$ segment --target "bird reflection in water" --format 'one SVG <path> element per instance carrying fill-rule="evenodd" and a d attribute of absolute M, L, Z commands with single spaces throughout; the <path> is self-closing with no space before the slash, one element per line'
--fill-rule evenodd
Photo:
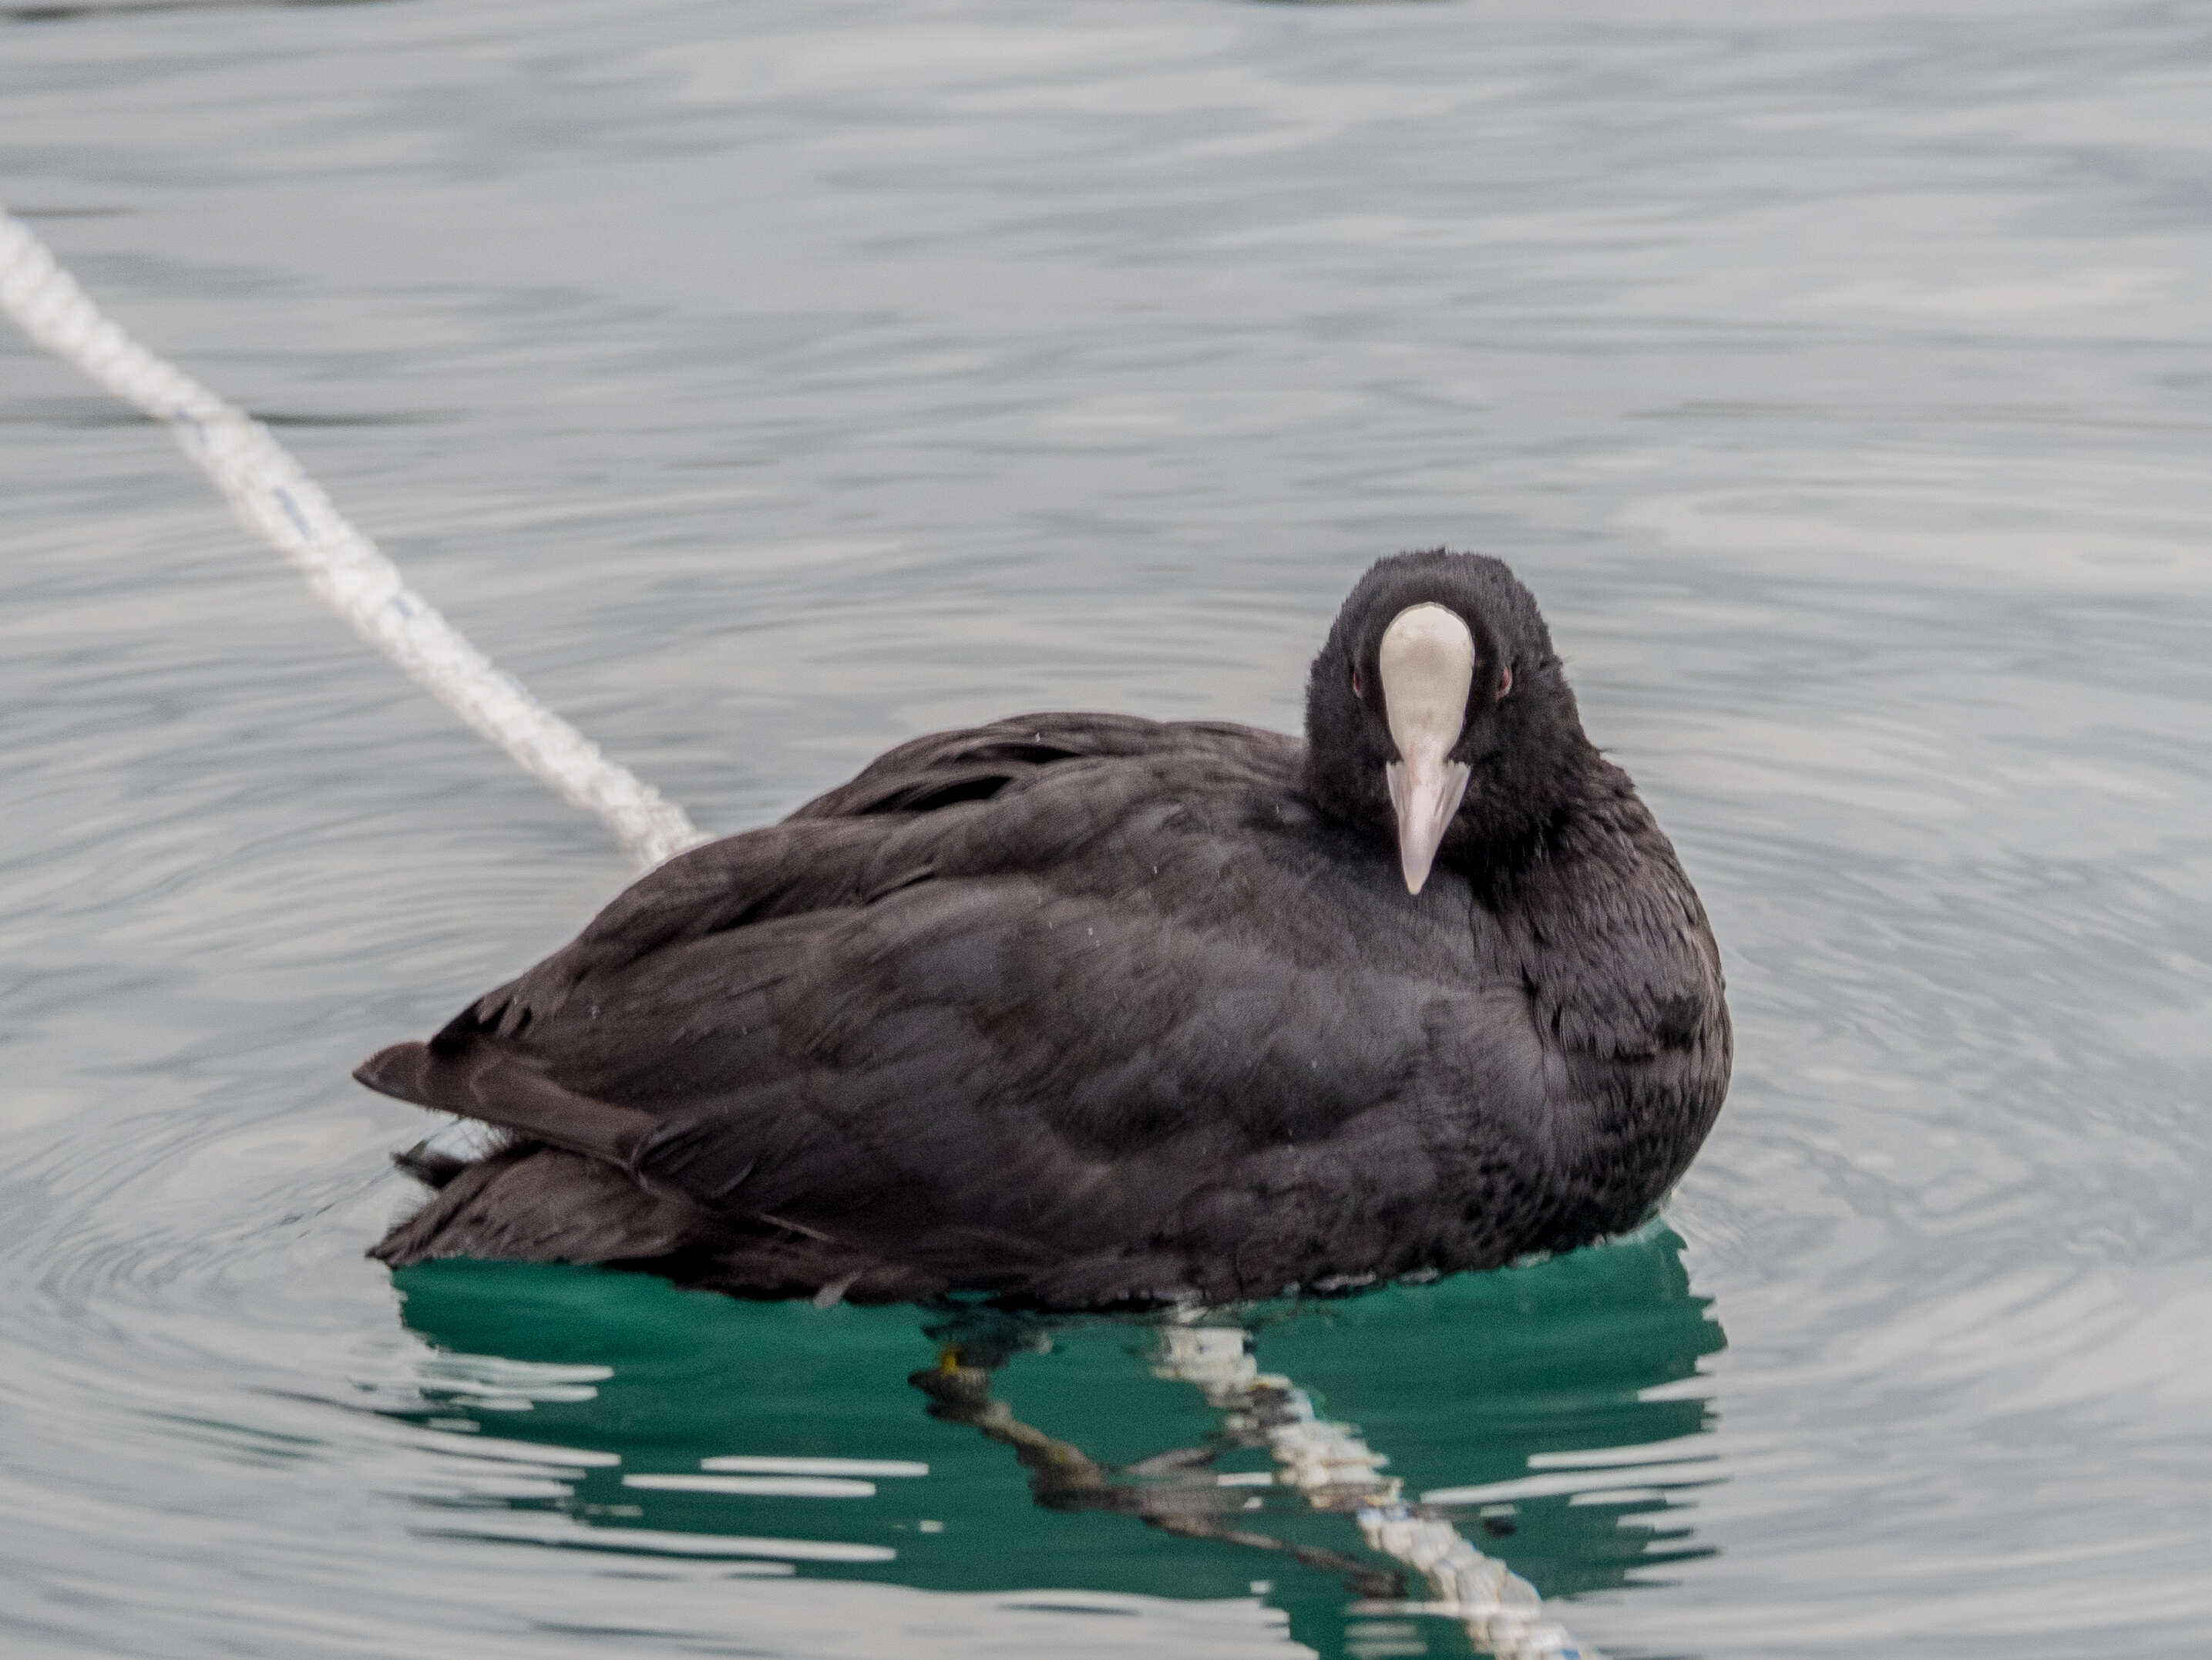
<path fill-rule="evenodd" d="M 1524 1268 L 1243 1314 L 1246 1330 L 1212 1315 L 1180 1325 L 940 1311 L 926 1329 L 955 1357 L 914 1376 L 939 1426 L 925 1429 L 896 1381 L 912 1371 L 918 1330 L 913 1310 L 748 1304 L 611 1271 L 461 1261 L 426 1264 L 398 1275 L 408 1325 L 441 1351 L 380 1409 L 430 1425 L 475 1420 L 489 1436 L 620 1455 L 620 1465 L 577 1469 L 565 1499 L 471 1499 L 574 1529 L 605 1549 L 673 1534 L 823 1540 L 875 1555 L 799 1560 L 800 1572 L 960 1590 L 1040 1588 L 1219 1598 L 1248 1596 L 1256 1570 L 1298 1642 L 1337 1652 L 1349 1617 L 1399 1602 L 1437 1609 L 1433 1580 L 1376 1546 L 1364 1522 L 1398 1497 L 1412 1520 L 1444 1523 L 1553 1597 L 1649 1582 L 1683 1560 L 1710 1554 L 1684 1527 L 1695 1489 L 1722 1475 L 1699 1441 L 1711 1414 L 1695 1374 L 1726 1340 L 1684 1269 L 1679 1237 L 1656 1225 L 1627 1238 Z M 665 1490 L 625 1478 L 692 1471 L 732 1454 L 927 1462 L 928 1478 L 884 1483 L 865 1503 Z M 477 1355 L 505 1386 L 530 1365 L 593 1372 L 596 1383 L 543 1392 L 527 1412 L 485 1412 L 480 1386 L 445 1386 Z M 1316 1476 L 1285 1451 L 1327 1447 L 1332 1417 L 1358 1420 Z M 1006 1478 L 1018 1459 L 1035 1504 L 1068 1518 L 1068 1527 L 1035 1526 L 1030 1503 L 1010 1503 Z M 1310 1421 L 1287 1449 L 1279 1431 L 1300 1413 Z"/>
<path fill-rule="evenodd" d="M 1127 1513 L 1165 1533 L 1284 1554 L 1307 1566 L 1340 1575 L 1350 1590 L 1363 1596 L 1401 1599 L 1407 1593 L 1404 1575 L 1344 1552 L 1296 1544 L 1231 1522 L 1231 1517 L 1262 1507 L 1249 1482 L 1216 1475 L 1210 1468 L 1226 1448 L 1268 1448 L 1273 1433 L 1315 1422 L 1304 1394 L 1286 1379 L 1258 1374 L 1248 1359 L 1248 1334 L 1240 1327 L 1182 1327 L 1164 1330 L 1155 1374 L 1198 1383 L 1225 1419 L 1215 1443 L 1164 1451 L 1116 1468 L 1015 1417 L 1010 1407 L 990 1394 L 991 1365 L 973 1364 L 972 1348 L 948 1345 L 937 1365 L 914 1373 L 908 1382 L 930 1397 L 931 1416 L 967 1426 L 1014 1450 L 1017 1459 L 1030 1474 L 1032 1495 L 1042 1509 Z M 1399 1482 L 1381 1477 L 1371 1458 L 1312 1471 L 1319 1480 L 1300 1485 L 1315 1508 L 1349 1511 L 1397 1499 Z"/>
<path fill-rule="evenodd" d="M 1481 1505 L 1496 1486 L 1445 1490 L 1420 1503 L 1385 1468 L 1392 1462 L 1351 1426 L 1328 1421 L 1291 1377 L 1259 1371 L 1247 1329 L 1200 1316 L 1160 1328 L 1151 1369 L 1155 1376 L 1196 1386 L 1222 1420 L 1206 1444 L 1150 1455 L 1115 1468 L 1019 1418 L 989 1391 L 993 1371 L 1024 1343 L 1021 1326 L 994 1325 L 988 1316 L 939 1329 L 947 1341 L 937 1365 L 914 1373 L 908 1381 L 931 1398 L 930 1414 L 1013 1448 L 1043 1509 L 1127 1514 L 1164 1533 L 1287 1556 L 1304 1566 L 1337 1577 L 1358 1599 L 1352 1613 L 1421 1613 L 1460 1622 L 1478 1650 L 1503 1656 L 1589 1654 L 1543 1605 L 1534 1585 L 1471 1541 L 1514 1535 L 1513 1505 Z M 1662 1319 L 1668 1381 L 1687 1375 L 1722 1337 L 1688 1293 L 1674 1235 L 1652 1228 L 1644 1239 L 1577 1255 L 1541 1272 L 1469 1283 L 1516 1288 L 1516 1311 L 1526 1315 L 1556 1299 L 1567 1328 L 1589 1328 L 1592 1282 L 1655 1268 L 1663 1299 L 1645 1310 L 1691 1313 L 1694 1326 Z M 1709 1484 L 1715 1474 L 1695 1455 L 1655 1468 L 1644 1450 L 1616 1441 L 1579 1460 L 1583 1475 L 1537 1478 L 1559 1500 L 1614 1482 L 1607 1468 L 1625 1462 L 1636 1465 L 1640 1491 L 1610 1494 L 1614 1520 L 1667 1507 L 1670 1490 Z M 1296 1497 L 1300 1509 L 1352 1523 L 1370 1556 L 1279 1537 L 1249 1513 L 1267 1508 L 1255 1487 Z M 1246 1448 L 1267 1451 L 1276 1468 L 1215 1475 L 1212 1467 L 1225 1453 Z M 1677 1530 L 1667 1541 L 1673 1560 L 1703 1554 Z M 1454 1500 L 1472 1501 L 1474 1529 L 1461 1528 Z M 1032 1330 L 1026 1347 L 1049 1348 L 1049 1338 Z M 1696 1415 L 1689 1432 L 1703 1426 L 1703 1403 L 1687 1402 Z M 1577 1392 L 1554 1389 L 1551 1406 L 1563 1406 Z M 1528 1294 L 1547 1285 L 1554 1297 Z"/>

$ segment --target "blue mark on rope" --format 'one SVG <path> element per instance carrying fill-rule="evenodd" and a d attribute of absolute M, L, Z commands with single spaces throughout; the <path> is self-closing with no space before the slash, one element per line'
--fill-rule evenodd
<path fill-rule="evenodd" d="M 411 619 L 416 613 L 416 608 L 410 595 L 404 589 L 394 593 L 386 601 L 386 607 L 396 611 L 404 618 Z"/>
<path fill-rule="evenodd" d="M 275 496 L 283 506 L 296 528 L 303 537 L 310 536 L 312 532 L 301 510 L 287 488 L 278 486 L 274 492 Z"/>

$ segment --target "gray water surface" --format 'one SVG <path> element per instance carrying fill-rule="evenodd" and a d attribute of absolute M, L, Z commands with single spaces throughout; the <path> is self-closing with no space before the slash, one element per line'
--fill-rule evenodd
<path fill-rule="evenodd" d="M 2200 1657 L 2212 1650 L 2212 22 L 2187 5 L 1737 4 L 1272 6 L 1219 0 L 400 1 L 326 7 L 15 7 L 0 23 L 0 192 L 129 329 L 264 418 L 448 615 L 544 697 L 718 830 L 776 816 L 907 735 L 1035 707 L 1296 723 L 1304 660 L 1366 560 L 1439 542 L 1506 556 L 1543 600 L 1596 736 L 1640 781 L 1705 897 L 1729 964 L 1741 1055 L 1731 1104 L 1657 1234 L 1559 1264 L 1270 1316 L 1256 1351 L 1363 1427 L 1416 1491 L 1475 1488 L 1505 1532 L 1470 1532 L 1539 1584 L 1579 1634 L 1622 1657 Z M 1449 1620 L 1358 1608 L 1329 1575 L 1032 1503 L 1010 1453 L 928 1418 L 902 1378 L 933 1353 L 913 1311 L 751 1308 L 583 1271 L 459 1269 L 396 1286 L 360 1252 L 409 1199 L 384 1162 L 422 1122 L 345 1073 L 560 942 L 625 879 L 611 848 L 350 638 L 148 426 L 0 330 L 0 1649 L 22 1657 L 1465 1654 Z M 1014 1359 L 1004 1387 L 1038 1421 L 1121 1460 L 1205 1437 L 1204 1402 L 1146 1369 L 1143 1334 L 1103 1329 Z M 644 1493 L 622 1478 L 725 1454 L 908 1459 L 931 1471 L 844 1498 Z M 1357 1534 L 1291 1506 L 1273 1519 L 1340 1550 Z"/>

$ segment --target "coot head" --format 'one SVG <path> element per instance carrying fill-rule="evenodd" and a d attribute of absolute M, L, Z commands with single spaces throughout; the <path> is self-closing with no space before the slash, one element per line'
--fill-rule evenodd
<path fill-rule="evenodd" d="M 1326 812 L 1395 844 L 1408 891 L 1419 893 L 1435 862 L 1496 861 L 1528 848 L 1570 797 L 1575 782 L 1595 758 L 1535 601 L 1501 560 L 1438 550 L 1385 557 L 1370 569 L 1349 595 L 1310 671 L 1307 703 L 1307 789 Z"/>

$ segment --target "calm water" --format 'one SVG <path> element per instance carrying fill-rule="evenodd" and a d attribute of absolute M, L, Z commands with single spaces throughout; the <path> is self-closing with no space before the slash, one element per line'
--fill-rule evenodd
<path fill-rule="evenodd" d="M 1443 541 L 1507 555 L 1547 605 L 1595 733 L 1642 781 L 1707 898 L 1729 965 L 1741 1055 L 1731 1105 L 1661 1229 L 1569 1260 L 1257 1319 L 1256 1353 L 1362 1429 L 1414 1493 L 1467 1488 L 1462 1523 L 1621 1657 L 2201 1657 L 2212 1648 L 2212 766 L 2211 23 L 2186 5 L 1854 5 L 1794 25 L 1753 4 L 1268 6 L 1223 0 L 401 1 L 314 8 L 17 6 L 0 25 L 0 189 L 130 327 L 264 417 L 462 627 L 710 827 L 759 823 L 915 731 L 1044 705 L 1295 723 L 1301 666 L 1353 573 L 1375 554 Z M 360 1254 L 409 1196 L 383 1160 L 422 1123 L 345 1073 L 563 939 L 625 877 L 610 847 L 358 646 L 235 526 L 169 444 L 0 331 L 0 1649 L 20 1657 L 1464 1655 L 1448 1621 L 1358 1610 L 1331 1573 L 1104 1515 L 1040 1509 L 1008 1450 L 928 1415 L 905 1377 L 934 1353 L 918 1312 L 748 1306 L 586 1272 L 451 1263 L 393 1280 Z M 1020 1416 L 1114 1462 L 1202 1442 L 1220 1423 L 1193 1388 L 1152 1375 L 1145 1330 L 1103 1324 L 1048 1333 L 999 1376 Z M 675 1492 L 626 1482 L 735 1454 L 927 1464 L 840 1495 Z M 1353 1530 L 1284 1494 L 1251 1518 L 1303 1543 L 1350 1550 Z"/>

